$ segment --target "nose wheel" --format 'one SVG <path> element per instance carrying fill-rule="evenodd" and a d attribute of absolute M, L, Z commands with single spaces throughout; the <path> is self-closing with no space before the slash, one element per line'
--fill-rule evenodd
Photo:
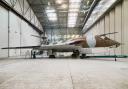
<path fill-rule="evenodd" d="M 49 55 L 49 58 L 55 58 L 55 55 Z"/>

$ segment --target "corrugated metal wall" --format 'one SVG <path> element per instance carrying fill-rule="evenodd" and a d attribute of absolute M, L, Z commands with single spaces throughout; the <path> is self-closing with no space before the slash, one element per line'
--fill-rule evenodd
<path fill-rule="evenodd" d="M 114 9 L 113 9 L 108 13 L 104 16 L 105 17 L 101 19 L 90 29 L 89 30 L 86 34 L 90 33 L 94 33 L 92 34 L 95 35 L 107 33 L 114 32 L 118 32 L 117 34 L 111 35 L 109 35 L 107 36 L 114 40 L 116 40 L 121 43 L 123 44 L 119 47 L 115 49 L 116 48 L 112 48 L 107 51 L 107 52 L 105 51 L 104 54 L 105 55 L 128 55 L 128 0 L 122 0 L 122 2 L 120 4 L 116 5 Z M 106 50 L 107 49 L 103 49 L 105 50 Z"/>
<path fill-rule="evenodd" d="M 16 46 L 20 47 L 20 32 L 21 28 L 20 23 L 21 25 L 21 19 L 19 18 L 14 14 L 10 12 L 9 11 L 10 15 L 9 13 L 10 18 L 9 16 L 10 20 L 9 19 L 10 23 L 9 21 L 10 25 L 9 23 L 10 27 L 10 28 L 9 31 L 10 29 L 9 34 L 9 46 L 12 47 L 18 47 Z M 16 56 L 20 55 L 20 50 L 16 49 L 16 50 L 11 49 L 9 52 L 10 56 Z"/>
<path fill-rule="evenodd" d="M 35 46 L 40 45 L 40 39 L 32 36 L 30 35 L 38 35 L 36 36 L 40 35 L 34 30 L 33 29 L 33 28 L 29 26 L 26 22 L 22 21 L 21 24 L 21 46 Z M 25 55 L 25 53 L 27 50 L 31 51 L 28 49 L 23 50 L 22 48 L 21 53 L 21 55 Z"/>
<path fill-rule="evenodd" d="M 25 52 L 29 50 L 30 51 L 29 49 L 22 50 L 18 49 L 14 50 L 13 49 L 9 50 L 2 50 L 1 48 L 6 47 L 12 47 L 29 46 L 35 46 L 40 44 L 40 39 L 38 38 L 33 37 L 30 35 L 39 35 L 39 33 L 34 30 L 30 25 L 13 13 L 14 12 L 9 11 L 1 6 L 0 5 L 0 58 L 11 56 L 16 56 L 25 55 Z M 27 0 L 16 0 L 17 1 L 18 1 L 16 5 L 15 3 L 14 9 L 15 7 L 17 11 L 22 14 L 26 12 L 26 13 L 29 13 L 25 15 L 27 19 L 28 19 L 39 28 L 41 28 L 42 30 L 42 28 L 39 22 L 36 17 L 32 11 L 30 7 L 28 9 L 30 10 L 28 10 L 24 8 L 24 11 L 22 6 L 26 7 L 24 6 L 26 5 L 22 5 L 20 4 L 24 2 L 23 1 L 25 2 L 23 3 L 27 3 L 25 1 Z M 8 0 L 9 3 L 12 0 Z M 27 10 L 27 12 L 25 11 Z M 28 4 L 27 5 L 29 6 Z"/>
<path fill-rule="evenodd" d="M 34 13 L 29 4 L 27 1 L 28 0 L 2 0 L 5 1 L 13 8 L 24 17 L 36 26 L 40 29 L 43 29 L 35 14 Z"/>
<path fill-rule="evenodd" d="M 8 47 L 8 11 L 4 9 L 4 8 L 0 6 L 0 48 L 4 47 Z M 4 50 L 0 49 L 0 57 L 8 57 L 8 50 Z"/>

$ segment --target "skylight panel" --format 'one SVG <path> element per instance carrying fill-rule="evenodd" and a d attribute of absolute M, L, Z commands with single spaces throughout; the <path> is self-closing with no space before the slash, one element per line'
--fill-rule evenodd
<path fill-rule="evenodd" d="M 69 12 L 78 12 L 80 10 L 78 9 L 69 9 Z"/>
<path fill-rule="evenodd" d="M 46 13 L 54 13 L 55 11 L 55 9 L 50 9 L 46 10 Z"/>
<path fill-rule="evenodd" d="M 58 4 L 62 4 L 63 2 L 63 0 L 56 0 L 57 5 Z"/>
<path fill-rule="evenodd" d="M 80 0 L 69 0 L 69 3 L 80 3 L 82 1 Z"/>
<path fill-rule="evenodd" d="M 57 17 L 56 10 L 54 8 L 48 7 L 47 6 L 46 13 L 47 15 L 49 20 L 52 21 L 57 21 Z"/>
<path fill-rule="evenodd" d="M 71 17 L 77 17 L 78 15 L 78 13 L 69 13 L 68 16 Z"/>
<path fill-rule="evenodd" d="M 68 27 L 75 27 L 76 25 L 77 20 L 78 16 L 78 14 L 80 7 L 81 0 L 69 0 L 69 7 L 68 20 Z"/>
<path fill-rule="evenodd" d="M 70 2 L 69 7 L 70 9 L 74 8 L 72 9 L 76 8 L 79 9 L 80 7 L 80 3 L 71 3 Z"/>
<path fill-rule="evenodd" d="M 94 9 L 92 12 L 90 17 L 85 25 L 83 31 L 85 28 L 85 30 L 91 26 L 106 10 L 107 12 L 107 10 L 111 5 L 117 1 L 118 0 L 101 0 L 98 4 Z"/>

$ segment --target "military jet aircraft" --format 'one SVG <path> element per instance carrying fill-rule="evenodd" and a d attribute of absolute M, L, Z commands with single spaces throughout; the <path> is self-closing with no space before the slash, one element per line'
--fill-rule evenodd
<path fill-rule="evenodd" d="M 81 37 L 68 40 L 67 41 L 63 43 L 53 44 L 46 45 L 42 44 L 38 46 L 32 46 L 16 47 L 11 47 L 1 48 L 4 49 L 31 49 L 38 50 L 42 51 L 45 50 L 49 51 L 49 58 L 55 58 L 55 54 L 53 53 L 58 52 L 73 52 L 72 57 L 78 57 L 80 55 L 80 51 L 79 49 L 83 48 L 87 48 L 102 47 L 111 47 L 115 46 L 116 47 L 120 46 L 120 43 L 107 37 L 106 35 L 114 34 L 118 32 L 115 32 L 111 33 L 104 34 L 93 36 L 94 35 L 89 35 Z M 83 55 L 84 58 L 86 54 L 85 53 L 81 55 Z"/>

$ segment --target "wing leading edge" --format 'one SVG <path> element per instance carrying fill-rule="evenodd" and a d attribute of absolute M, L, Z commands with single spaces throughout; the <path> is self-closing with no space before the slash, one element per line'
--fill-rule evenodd
<path fill-rule="evenodd" d="M 21 47 L 6 47 L 1 49 L 30 49 L 35 48 L 39 48 L 41 46 L 25 46 Z"/>
<path fill-rule="evenodd" d="M 70 50 L 68 51 L 73 50 L 80 48 L 80 46 L 75 46 L 78 44 L 83 41 L 85 40 L 83 39 L 77 39 L 75 40 L 71 40 L 66 42 L 62 44 L 58 44 L 54 45 L 56 44 L 52 45 L 48 45 L 36 46 L 30 46 L 16 47 L 6 47 L 1 49 L 32 49 L 45 50 L 53 50 L 62 51 L 66 51 Z"/>

